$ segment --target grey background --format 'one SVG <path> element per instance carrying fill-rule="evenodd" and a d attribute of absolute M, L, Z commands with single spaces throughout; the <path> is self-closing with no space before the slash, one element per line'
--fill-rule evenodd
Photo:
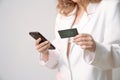
<path fill-rule="evenodd" d="M 51 41 L 53 40 L 54 36 L 54 25 L 56 13 L 56 1 L 54 0 L 0 0 L 0 80 L 55 80 L 55 70 L 51 70 L 44 67 L 39 64 L 39 56 L 37 51 L 36 51 L 34 43 L 35 41 L 33 38 L 28 35 L 29 31 L 38 31 L 42 33 L 44 35 Z"/>
<path fill-rule="evenodd" d="M 55 80 L 55 76 L 56 70 L 51 70 L 40 65 L 39 62 L 39 54 L 35 49 L 34 43 L 35 41 L 28 35 L 29 31 L 37 31 L 41 32 L 44 36 L 51 41 L 54 39 L 54 25 L 56 13 L 56 0 L 0 0 L 0 80 Z M 119 72 L 117 68 L 115 72 L 114 70 L 115 77 L 114 75 L 114 80 L 120 80 L 120 77 L 116 77 L 120 75 L 120 70 Z"/>

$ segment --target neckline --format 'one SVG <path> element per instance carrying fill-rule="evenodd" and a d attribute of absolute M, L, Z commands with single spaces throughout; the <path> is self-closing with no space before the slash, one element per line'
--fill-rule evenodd
<path fill-rule="evenodd" d="M 77 24 L 73 24 L 72 28 L 79 25 L 80 23 L 81 25 L 81 21 L 82 23 L 87 15 L 87 14 L 88 13 L 84 12 L 81 17 L 81 18 L 78 22 Z"/>

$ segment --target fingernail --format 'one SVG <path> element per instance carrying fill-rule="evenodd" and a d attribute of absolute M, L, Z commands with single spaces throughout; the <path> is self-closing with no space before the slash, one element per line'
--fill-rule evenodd
<path fill-rule="evenodd" d="M 38 38 L 38 40 L 41 40 L 41 38 Z"/>
<path fill-rule="evenodd" d="M 49 41 L 46 41 L 46 43 L 49 43 Z"/>

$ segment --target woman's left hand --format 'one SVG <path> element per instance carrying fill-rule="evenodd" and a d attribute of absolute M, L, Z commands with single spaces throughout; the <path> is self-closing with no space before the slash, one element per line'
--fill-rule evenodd
<path fill-rule="evenodd" d="M 93 38 L 90 34 L 82 33 L 83 34 L 79 34 L 75 36 L 73 42 L 74 42 L 78 45 L 80 45 L 82 49 L 88 50 L 92 52 L 95 52 L 96 48 L 96 44 Z"/>

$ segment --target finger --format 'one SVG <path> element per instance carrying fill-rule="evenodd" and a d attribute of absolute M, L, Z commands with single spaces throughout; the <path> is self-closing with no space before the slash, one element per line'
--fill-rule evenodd
<path fill-rule="evenodd" d="M 37 50 L 46 45 L 50 43 L 47 41 L 41 43 L 37 46 L 36 47 Z"/>
<path fill-rule="evenodd" d="M 85 50 L 89 50 L 90 51 L 95 52 L 96 48 L 96 45 L 90 46 L 92 45 L 86 46 L 88 45 L 82 45 L 81 48 Z"/>
<path fill-rule="evenodd" d="M 50 45 L 50 44 L 51 43 L 47 44 L 39 49 L 38 51 L 44 53 L 48 48 L 49 50 Z"/>
<path fill-rule="evenodd" d="M 91 35 L 84 33 L 82 33 L 77 35 L 73 38 L 76 39 L 77 38 L 90 36 Z"/>
<path fill-rule="evenodd" d="M 89 37 L 83 37 L 74 39 L 73 42 L 86 42 L 93 41 L 93 39 L 92 38 L 88 36 Z"/>
<path fill-rule="evenodd" d="M 86 50 L 87 49 L 91 49 L 93 47 L 91 46 L 82 45 L 81 48 Z"/>
<path fill-rule="evenodd" d="M 36 48 L 37 50 L 44 46 L 48 44 L 48 41 L 44 41 L 46 42 L 43 42 L 36 46 Z"/>
<path fill-rule="evenodd" d="M 90 40 L 87 38 L 81 37 L 83 38 L 79 38 L 72 40 L 75 42 L 82 42 Z"/>
<path fill-rule="evenodd" d="M 77 35 L 79 36 L 74 37 L 73 41 L 85 41 L 83 40 L 88 41 L 92 41 L 93 40 L 92 36 L 88 35 L 84 36 Z"/>
<path fill-rule="evenodd" d="M 35 43 L 35 45 L 39 45 L 40 44 L 41 38 L 38 38 Z"/>
<path fill-rule="evenodd" d="M 84 45 L 89 46 L 93 46 L 94 43 L 90 41 L 88 42 L 77 42 L 76 44 L 81 46 Z"/>

